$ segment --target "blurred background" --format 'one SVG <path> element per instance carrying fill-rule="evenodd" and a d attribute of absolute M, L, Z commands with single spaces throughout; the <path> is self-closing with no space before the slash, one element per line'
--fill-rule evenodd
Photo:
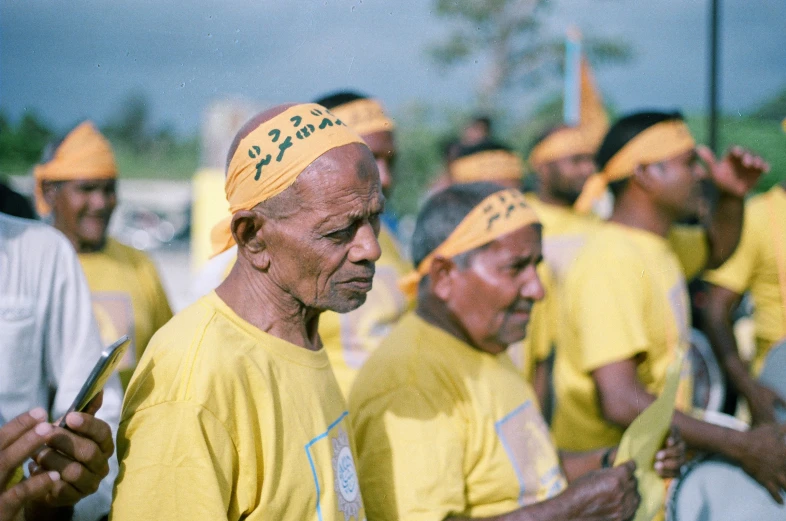
<path fill-rule="evenodd" d="M 525 152 L 536 135 L 561 120 L 565 31 L 577 27 L 610 115 L 643 108 L 682 109 L 696 137 L 721 152 L 731 143 L 744 145 L 763 155 L 773 166 L 758 188 L 763 191 L 786 175 L 786 148 L 780 122 L 786 115 L 786 2 L 779 0 L 662 0 L 656 3 L 627 0 L 361 0 L 218 1 L 74 0 L 69 2 L 0 0 L 0 175 L 25 194 L 31 192 L 30 170 L 47 145 L 87 118 L 94 121 L 113 143 L 120 170 L 119 205 L 112 224 L 112 234 L 122 241 L 151 252 L 160 269 L 175 310 L 187 302 L 189 280 L 201 261 L 192 257 L 191 232 L 199 190 L 221 190 L 221 184 L 200 188 L 198 171 L 222 169 L 232 134 L 256 111 L 287 101 L 309 101 L 335 90 L 352 89 L 380 99 L 397 122 L 397 184 L 389 207 L 406 223 L 441 170 L 444 144 L 457 137 L 474 115 L 483 114 L 492 118 L 494 136 Z"/>

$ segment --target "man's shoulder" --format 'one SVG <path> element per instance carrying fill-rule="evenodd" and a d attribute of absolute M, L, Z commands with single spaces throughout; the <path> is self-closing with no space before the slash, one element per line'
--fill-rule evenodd
<path fill-rule="evenodd" d="M 120 261 L 133 265 L 137 270 L 145 268 L 154 268 L 154 264 L 151 258 L 144 252 L 120 242 L 112 238 L 107 238 L 106 252 L 112 257 Z"/>
<path fill-rule="evenodd" d="M 637 264 L 640 259 L 640 253 L 633 242 L 629 231 L 622 226 L 607 224 L 597 226 L 596 230 L 589 236 L 585 245 L 580 251 L 574 264 L 574 269 L 590 268 L 589 269 L 617 268 L 624 269 L 632 264 Z"/>
<path fill-rule="evenodd" d="M 5 244 L 5 250 L 14 249 L 29 258 L 37 258 L 63 255 L 76 259 L 76 254 L 67 238 L 60 232 L 48 224 L 38 221 L 11 216 L 0 213 L 0 245 Z"/>

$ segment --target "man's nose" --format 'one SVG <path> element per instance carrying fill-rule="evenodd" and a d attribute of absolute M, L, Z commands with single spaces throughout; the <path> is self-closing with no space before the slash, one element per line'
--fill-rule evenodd
<path fill-rule="evenodd" d="M 538 273 L 536 268 L 533 267 L 525 271 L 525 279 L 521 287 L 520 292 L 521 297 L 537 301 L 542 300 L 545 296 L 545 288 Z"/>
<path fill-rule="evenodd" d="M 381 254 L 381 250 L 374 227 L 372 226 L 370 222 L 366 222 L 357 230 L 354 242 L 349 253 L 349 261 L 356 263 L 360 263 L 365 261 L 374 262 L 380 258 Z"/>

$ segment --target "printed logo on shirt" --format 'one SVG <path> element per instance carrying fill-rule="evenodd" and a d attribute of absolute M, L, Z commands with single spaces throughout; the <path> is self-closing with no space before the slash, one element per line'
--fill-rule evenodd
<path fill-rule="evenodd" d="M 334 486 L 335 506 L 336 512 L 343 514 L 344 521 L 366 521 L 355 463 L 346 426 L 342 424 L 349 414 L 345 411 L 334 422 L 330 424 L 325 432 L 312 439 L 305 447 L 315 483 L 317 495 L 317 520 L 332 519 L 333 516 L 323 517 L 323 510 L 331 507 L 324 505 L 322 501 L 330 498 L 323 498 L 324 486 L 321 482 L 317 455 L 324 452 L 325 448 L 322 443 L 329 446 Z"/>
<path fill-rule="evenodd" d="M 92 294 L 93 311 L 98 325 L 102 342 L 105 346 L 111 344 L 123 335 L 128 335 L 131 339 L 131 344 L 119 365 L 118 371 L 135 367 L 136 363 L 134 318 L 130 296 L 124 293 L 114 292 L 97 292 Z"/>
<path fill-rule="evenodd" d="M 543 419 L 531 400 L 527 400 L 495 424 L 496 431 L 513 467 L 519 482 L 519 504 L 523 506 L 547 499 L 559 493 L 567 486 L 558 463 L 556 453 Z"/>

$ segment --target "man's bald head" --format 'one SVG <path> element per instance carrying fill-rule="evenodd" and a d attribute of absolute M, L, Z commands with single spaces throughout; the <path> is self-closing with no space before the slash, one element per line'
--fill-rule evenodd
<path fill-rule="evenodd" d="M 237 133 L 230 146 L 226 161 L 225 175 L 228 170 L 231 162 L 242 140 L 262 124 L 277 116 L 293 106 L 298 105 L 295 103 L 286 103 L 271 108 L 256 115 L 244 124 Z"/>

